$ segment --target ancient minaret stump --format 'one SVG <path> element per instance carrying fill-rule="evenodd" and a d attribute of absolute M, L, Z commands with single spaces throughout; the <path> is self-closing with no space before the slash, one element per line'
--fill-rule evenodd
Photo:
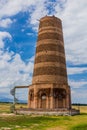
<path fill-rule="evenodd" d="M 56 110 L 66 108 L 66 109 L 70 109 L 71 107 L 71 101 L 70 88 L 68 84 L 67 77 L 66 64 L 64 46 L 63 35 L 62 28 L 62 24 L 60 19 L 54 16 L 46 16 L 40 19 L 40 20 L 38 36 L 36 48 L 36 53 L 35 58 L 34 69 L 33 74 L 32 85 L 29 86 L 29 95 L 28 104 L 29 108 L 40 110 Z"/>

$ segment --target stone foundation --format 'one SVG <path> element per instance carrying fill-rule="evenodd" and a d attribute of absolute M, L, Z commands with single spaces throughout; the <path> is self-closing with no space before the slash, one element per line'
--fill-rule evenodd
<path fill-rule="evenodd" d="M 48 115 L 53 116 L 51 115 L 58 116 L 71 116 L 75 115 L 80 114 L 80 111 L 75 109 L 69 109 L 71 110 L 63 109 L 58 110 L 60 109 L 56 110 L 45 110 L 45 111 L 38 109 L 19 109 L 13 112 L 17 114 L 31 115 Z"/>

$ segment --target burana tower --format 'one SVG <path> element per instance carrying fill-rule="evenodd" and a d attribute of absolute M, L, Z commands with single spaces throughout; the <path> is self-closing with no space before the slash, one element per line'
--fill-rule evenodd
<path fill-rule="evenodd" d="M 63 33 L 62 27 L 62 23 L 60 19 L 54 16 L 46 16 L 40 19 L 40 21 L 38 35 L 36 48 L 36 52 L 34 66 L 33 76 L 32 81 L 32 85 L 29 86 L 29 94 L 28 103 L 28 107 L 37 110 L 53 110 L 53 111 L 61 109 L 71 109 L 71 101 L 70 88 L 68 84 L 67 77 L 66 63 L 64 46 Z"/>

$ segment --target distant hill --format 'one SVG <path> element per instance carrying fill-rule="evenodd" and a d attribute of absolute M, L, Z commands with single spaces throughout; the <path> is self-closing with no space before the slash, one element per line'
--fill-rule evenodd
<path fill-rule="evenodd" d="M 4 97 L 0 97 L 0 102 L 13 102 L 13 99 L 8 98 Z"/>
<path fill-rule="evenodd" d="M 13 102 L 13 99 L 5 97 L 0 97 L 0 101 L 1 103 L 6 102 L 4 103 Z M 25 100 L 18 100 L 18 103 L 27 103 L 27 101 Z"/>
<path fill-rule="evenodd" d="M 81 103 L 72 103 L 72 105 L 79 106 L 87 106 L 87 104 Z"/>

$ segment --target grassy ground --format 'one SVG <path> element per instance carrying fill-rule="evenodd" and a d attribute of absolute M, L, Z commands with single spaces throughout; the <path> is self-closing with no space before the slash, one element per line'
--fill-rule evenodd
<path fill-rule="evenodd" d="M 87 113 L 87 106 L 72 106 L 72 108 L 79 109 L 80 109 L 80 112 L 83 113 Z"/>
<path fill-rule="evenodd" d="M 4 115 L 4 117 L 1 113 L 0 116 L 0 130 L 87 130 L 87 108 L 86 106 L 82 106 L 81 108 L 80 106 L 81 113 L 80 115 L 72 116 L 29 116 L 27 115 L 28 116 L 22 115 Z M 5 114 L 5 112 L 9 113 L 10 112 L 9 109 L 10 105 L 8 104 L 0 104 L 0 113 L 4 112 Z M 17 107 L 20 107 L 18 104 Z"/>
<path fill-rule="evenodd" d="M 10 104 L 8 103 L 0 103 L 0 113 L 5 113 L 3 112 L 7 113 L 10 113 Z"/>
<path fill-rule="evenodd" d="M 0 103 L 0 113 L 10 113 L 10 109 L 12 105 L 12 103 Z M 18 108 L 22 107 L 27 108 L 27 105 L 25 104 L 18 104 L 17 103 L 16 108 Z"/>

